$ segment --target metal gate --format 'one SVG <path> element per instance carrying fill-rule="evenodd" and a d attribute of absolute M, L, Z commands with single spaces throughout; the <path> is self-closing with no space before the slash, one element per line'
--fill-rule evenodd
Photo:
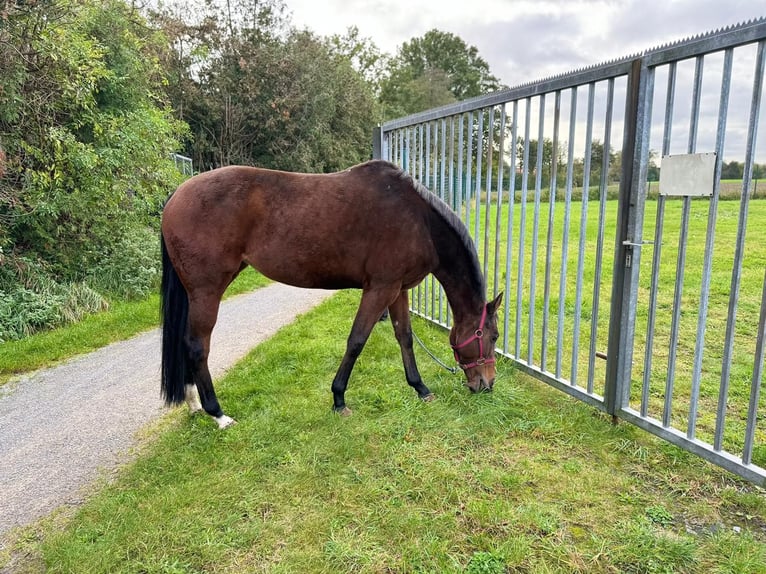
<path fill-rule="evenodd" d="M 758 137 L 763 97 L 766 19 L 761 19 L 607 63 L 388 122 L 375 131 L 375 156 L 397 163 L 452 206 L 472 232 L 491 297 L 504 290 L 501 353 L 513 361 L 520 370 L 612 415 L 628 421 L 760 485 L 766 485 L 766 431 L 759 391 L 763 378 L 766 308 L 766 186 L 758 177 L 766 177 L 766 145 Z M 449 305 L 441 288 L 431 276 L 411 293 L 411 311 L 445 327 L 451 324 Z M 709 183 L 690 184 L 703 168 L 683 171 L 680 185 L 668 184 L 674 160 L 678 166 L 699 159 L 709 166 Z M 742 177 L 729 182 L 720 176 L 733 166 L 742 168 Z"/>

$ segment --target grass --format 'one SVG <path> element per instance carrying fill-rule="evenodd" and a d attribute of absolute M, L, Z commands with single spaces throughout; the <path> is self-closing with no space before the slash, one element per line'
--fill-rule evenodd
<path fill-rule="evenodd" d="M 489 212 L 488 279 L 490 296 L 497 281 L 498 290 L 506 292 L 501 324 L 508 318 L 508 329 L 502 329 L 504 351 L 584 387 L 592 380 L 595 393 L 603 394 L 607 362 L 597 359 L 591 372 L 589 362 L 599 203 L 590 200 L 587 211 L 578 353 L 574 353 L 577 284 L 576 280 L 581 202 L 572 202 L 564 296 L 560 302 L 560 289 L 564 216 L 563 201 L 555 204 L 551 257 L 550 296 L 547 309 L 548 323 L 544 325 L 546 310 L 544 294 L 548 219 L 548 204 L 541 205 L 536 258 L 531 255 L 534 236 L 534 205 L 526 204 L 523 258 L 519 256 L 521 204 L 514 205 L 510 273 L 506 275 L 507 202 L 501 215 L 498 275 L 494 274 L 497 206 L 493 204 Z M 662 420 L 668 379 L 672 384 L 669 418 L 673 427 L 687 431 L 709 202 L 705 200 L 692 200 L 683 281 L 676 362 L 673 377 L 669 377 L 670 338 L 682 205 L 681 201 L 669 199 L 665 203 L 656 321 L 652 328 L 653 344 L 648 346 L 648 314 L 654 245 L 642 246 L 631 398 L 630 406 L 640 410 L 644 372 L 648 371 L 648 415 Z M 757 325 L 766 260 L 766 200 L 750 201 L 741 280 L 734 334 L 732 364 L 722 447 L 732 453 L 741 453 L 753 370 Z M 735 200 L 719 202 L 713 250 L 709 300 L 700 383 L 699 415 L 695 427 L 696 437 L 712 444 L 721 377 L 723 352 L 740 204 Z M 605 202 L 605 241 L 597 318 L 596 351 L 607 353 L 608 335 L 617 201 Z M 425 285 L 416 290 L 415 303 L 424 312 L 446 317 L 446 298 L 440 305 L 431 283 L 426 297 Z M 646 201 L 643 240 L 653 240 L 658 202 Z M 754 463 L 766 466 L 766 429 L 761 424 L 756 432 Z M 482 260 L 485 248 L 485 207 L 479 212 L 480 227 L 478 249 Z M 562 340 L 557 340 L 559 310 L 563 316 Z M 470 231 L 474 232 L 475 214 L 471 205 Z M 518 269 L 521 264 L 523 273 L 519 284 Z M 537 274 L 533 283 L 531 276 L 533 266 Z"/>
<path fill-rule="evenodd" d="M 159 296 L 154 294 L 140 300 L 111 302 L 107 311 L 86 316 L 80 321 L 61 328 L 36 334 L 20 340 L 0 343 L 0 385 L 6 383 L 13 376 L 51 365 L 76 355 L 89 352 L 113 342 L 126 339 L 146 330 L 156 327 L 159 320 Z M 226 297 L 243 293 L 264 285 L 268 280 L 249 267 L 239 275 L 226 292 Z"/>
<path fill-rule="evenodd" d="M 500 361 L 497 387 L 493 394 L 470 395 L 458 379 L 421 357 L 422 374 L 439 399 L 422 404 L 405 382 L 398 350 L 389 323 L 377 325 L 352 377 L 347 398 L 354 415 L 345 419 L 332 414 L 330 387 L 360 295 L 343 291 L 257 348 L 216 385 L 224 407 L 240 424 L 220 432 L 212 420 L 177 409 L 160 422 L 139 457 L 91 497 L 72 517 L 60 517 L 16 533 L 10 547 L 27 558 L 16 564 L 17 572 L 140 573 L 314 572 L 563 573 L 766 573 L 766 499 L 762 491 L 625 423 L 615 426 L 597 411 L 516 372 L 508 361 Z M 446 332 L 417 320 L 416 331 L 436 351 L 448 356 Z"/>

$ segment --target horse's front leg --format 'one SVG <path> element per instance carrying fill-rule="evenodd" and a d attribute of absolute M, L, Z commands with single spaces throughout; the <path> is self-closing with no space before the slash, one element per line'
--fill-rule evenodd
<path fill-rule="evenodd" d="M 415 389 L 421 399 L 425 401 L 430 401 L 436 398 L 423 382 L 417 367 L 413 350 L 413 339 L 409 311 L 408 296 L 406 291 L 402 291 L 399 296 L 389 308 L 394 332 L 401 349 L 402 356 L 406 379 L 409 385 Z"/>
<path fill-rule="evenodd" d="M 370 289 L 363 292 L 362 298 L 347 341 L 346 351 L 333 381 L 331 388 L 333 395 L 334 411 L 343 416 L 347 416 L 353 413 L 345 404 L 345 393 L 351 372 L 359 355 L 360 355 L 373 328 L 380 318 L 383 312 L 397 296 L 399 288 L 388 288 L 386 289 Z"/>

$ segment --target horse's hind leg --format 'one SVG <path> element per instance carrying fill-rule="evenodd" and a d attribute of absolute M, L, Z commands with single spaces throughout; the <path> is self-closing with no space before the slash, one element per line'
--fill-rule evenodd
<path fill-rule="evenodd" d="M 185 400 L 189 409 L 190 414 L 195 414 L 203 410 L 203 409 L 196 386 L 192 380 L 190 383 L 186 384 L 185 389 Z"/>
<path fill-rule="evenodd" d="M 396 337 L 401 349 L 402 356 L 406 379 L 409 385 L 415 389 L 421 399 L 428 401 L 432 400 L 434 396 L 422 380 L 417 367 L 413 350 L 413 337 L 411 327 L 407 291 L 402 291 L 399 296 L 389 308 L 392 323 Z"/>
<path fill-rule="evenodd" d="M 203 296 L 201 297 L 190 298 L 188 345 L 190 362 L 192 369 L 192 380 L 199 394 L 202 408 L 208 414 L 215 419 L 220 428 L 225 428 L 236 421 L 224 414 L 217 399 L 208 366 L 208 359 L 210 348 L 210 337 L 217 318 L 220 296 Z M 191 389 L 187 388 L 187 401 Z M 188 404 L 193 408 L 192 402 Z"/>

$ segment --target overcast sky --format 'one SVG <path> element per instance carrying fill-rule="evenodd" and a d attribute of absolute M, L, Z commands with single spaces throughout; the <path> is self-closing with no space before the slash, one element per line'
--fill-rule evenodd
<path fill-rule="evenodd" d="M 412 0 L 285 0 L 296 28 L 306 27 L 321 35 L 343 33 L 349 26 L 356 25 L 362 37 L 371 38 L 381 50 L 393 54 L 401 44 L 434 28 L 456 34 L 469 44 L 476 46 L 494 74 L 509 87 L 624 56 L 662 44 L 766 15 L 766 0 Z"/>

